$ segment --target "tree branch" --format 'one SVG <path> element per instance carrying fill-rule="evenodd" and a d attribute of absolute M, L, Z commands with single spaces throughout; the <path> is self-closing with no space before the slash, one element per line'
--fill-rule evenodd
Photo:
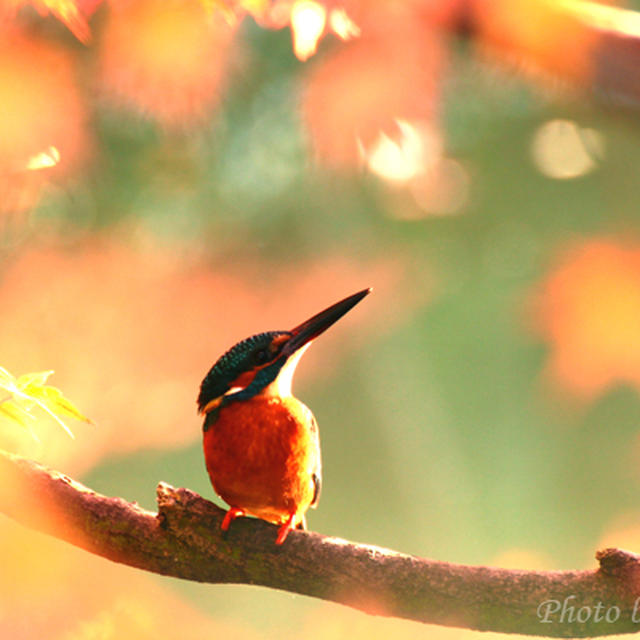
<path fill-rule="evenodd" d="M 639 630 L 640 556 L 612 548 L 597 554 L 600 568 L 586 571 L 541 572 L 458 565 L 412 557 L 389 550 L 306 532 L 293 531 L 282 548 L 274 544 L 276 529 L 270 524 L 249 517 L 236 520 L 225 538 L 219 530 L 224 511 L 191 491 L 159 483 L 157 490 L 158 514 L 120 499 L 102 496 L 65 476 L 26 459 L 0 451 L 0 511 L 19 522 L 114 561 L 156 573 L 202 582 L 260 585 L 338 602 L 370 613 L 406 618 L 422 622 L 473 629 L 561 637 L 583 637 L 635 632 Z"/>

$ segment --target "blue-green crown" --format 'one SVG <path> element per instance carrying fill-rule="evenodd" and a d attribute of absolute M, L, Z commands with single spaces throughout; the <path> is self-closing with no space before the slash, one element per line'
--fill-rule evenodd
<path fill-rule="evenodd" d="M 277 358 L 280 348 L 274 346 L 274 338 L 284 335 L 291 336 L 290 332 L 284 331 L 269 331 L 252 336 L 236 344 L 221 356 L 215 363 L 202 381 L 197 401 L 199 410 L 202 411 L 209 402 L 223 395 L 231 388 L 234 381 L 242 374 L 256 368 L 262 367 Z"/>

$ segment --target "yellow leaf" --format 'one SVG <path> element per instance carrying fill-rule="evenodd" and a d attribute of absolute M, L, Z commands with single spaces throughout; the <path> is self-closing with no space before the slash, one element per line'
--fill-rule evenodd
<path fill-rule="evenodd" d="M 4 418 L 26 429 L 33 438 L 37 441 L 39 441 L 38 437 L 32 429 L 30 423 L 36 420 L 34 416 L 17 403 L 10 399 L 0 403 L 0 417 Z"/>
<path fill-rule="evenodd" d="M 49 385 L 45 385 L 35 389 L 32 396 L 38 400 L 56 414 L 92 424 L 92 421 L 81 413 L 79 409 L 68 399 L 63 394 L 58 388 Z"/>
<path fill-rule="evenodd" d="M 49 376 L 53 373 L 53 369 L 48 371 L 29 373 L 19 376 L 16 381 L 16 386 L 27 393 L 29 387 L 34 386 L 38 387 L 44 385 Z"/>
<path fill-rule="evenodd" d="M 13 375 L 9 373 L 6 369 L 0 367 L 0 388 L 10 391 L 11 388 L 15 387 L 16 380 Z"/>
<path fill-rule="evenodd" d="M 77 0 L 32 0 L 32 4 L 38 9 L 50 12 L 66 25 L 69 30 L 82 42 L 86 44 L 91 39 L 91 33 L 86 19 L 79 9 Z"/>
<path fill-rule="evenodd" d="M 11 419 L 24 427 L 28 427 L 29 421 L 34 421 L 35 417 L 17 403 L 12 400 L 7 400 L 0 404 L 0 411 L 3 415 L 3 417 Z"/>
<path fill-rule="evenodd" d="M 59 416 L 71 417 L 89 423 L 93 422 L 84 416 L 74 404 L 64 396 L 60 390 L 44 383 L 53 372 L 47 371 L 24 374 L 17 379 L 5 369 L 0 366 L 0 388 L 6 391 L 8 395 L 4 399 L 0 394 L 0 407 L 10 402 L 9 409 L 3 412 L 14 421 L 24 426 L 24 414 L 29 413 L 36 405 L 58 423 L 67 433 L 71 438 L 75 437 L 71 431 Z"/>

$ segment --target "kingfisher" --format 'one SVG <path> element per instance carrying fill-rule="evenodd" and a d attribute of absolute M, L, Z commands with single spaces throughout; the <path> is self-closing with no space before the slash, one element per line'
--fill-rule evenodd
<path fill-rule="evenodd" d="M 279 525 L 276 544 L 281 545 L 293 528 L 306 529 L 305 514 L 309 507 L 317 506 L 321 488 L 321 456 L 317 423 L 309 408 L 292 395 L 292 379 L 298 362 L 312 341 L 342 317 L 372 290 L 365 289 L 336 303 L 288 331 L 270 331 L 254 335 L 236 344 L 218 359 L 202 381 L 197 401 L 199 413 L 204 415 L 203 444 L 206 467 L 214 490 L 230 506 L 220 528 L 226 532 L 232 521 L 239 516 L 251 515 Z"/>

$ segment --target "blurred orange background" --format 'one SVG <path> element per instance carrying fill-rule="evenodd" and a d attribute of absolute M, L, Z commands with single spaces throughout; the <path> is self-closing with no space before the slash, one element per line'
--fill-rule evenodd
<path fill-rule="evenodd" d="M 617 70 L 635 62 L 616 46 L 615 31 L 636 37 L 637 7 L 537 0 L 377 3 L 364 0 L 86 0 L 3 0 L 0 7 L 0 365 L 15 374 L 54 369 L 51 379 L 96 424 L 70 423 L 75 439 L 41 415 L 33 428 L 38 440 L 9 421 L 0 421 L 0 446 L 70 474 L 103 494 L 118 495 L 152 509 L 157 481 L 186 486 L 216 501 L 205 473 L 195 401 L 201 379 L 226 348 L 255 332 L 288 328 L 353 291 L 372 285 L 375 293 L 309 350 L 297 373 L 295 392 L 313 409 L 321 429 L 325 483 L 319 509 L 309 515 L 312 530 L 443 560 L 538 569 L 591 567 L 599 545 L 638 546 L 640 386 L 640 196 L 640 131 L 635 113 L 615 108 L 635 99 Z M 190 584 L 119 566 L 2 519 L 0 526 L 6 569 L 0 574 L 0 636 L 15 639 L 195 638 L 223 634 L 229 638 L 441 636 L 450 640 L 468 633 L 376 617 L 290 594 L 242 586 Z M 608 86 L 606 109 L 589 98 Z"/>

